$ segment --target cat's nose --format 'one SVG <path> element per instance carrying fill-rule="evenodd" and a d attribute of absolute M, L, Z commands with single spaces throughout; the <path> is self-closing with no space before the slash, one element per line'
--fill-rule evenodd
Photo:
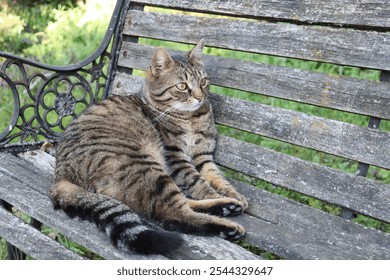
<path fill-rule="evenodd" d="M 195 97 L 194 95 L 194 98 L 200 102 L 204 99 L 201 97 Z"/>
<path fill-rule="evenodd" d="M 204 99 L 204 95 L 201 89 L 194 89 L 192 93 L 193 97 L 200 102 Z"/>

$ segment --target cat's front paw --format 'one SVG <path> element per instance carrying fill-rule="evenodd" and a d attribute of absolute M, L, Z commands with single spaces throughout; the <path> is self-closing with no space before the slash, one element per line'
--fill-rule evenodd
<path fill-rule="evenodd" d="M 242 214 L 244 210 L 244 205 L 239 201 L 231 198 L 225 197 L 221 197 L 221 198 L 205 200 L 200 202 L 196 202 L 199 204 L 202 204 L 203 208 L 197 207 L 192 207 L 195 211 L 207 213 L 212 215 L 221 217 L 236 216 Z"/>
<path fill-rule="evenodd" d="M 219 236 L 222 238 L 233 241 L 239 240 L 244 238 L 246 233 L 244 228 L 240 225 L 235 223 L 230 223 L 232 224 L 228 226 L 220 231 Z"/>
<path fill-rule="evenodd" d="M 235 204 L 230 203 L 222 207 L 222 216 L 226 217 L 229 216 L 236 216 L 242 214 L 243 210 L 243 208 L 240 204 L 239 206 L 236 202 Z"/>
<path fill-rule="evenodd" d="M 233 190 L 231 190 L 225 193 L 224 192 L 224 196 L 235 199 L 236 200 L 239 202 L 240 202 L 242 208 L 242 212 L 246 210 L 247 209 L 249 204 L 247 200 L 244 196 Z"/>

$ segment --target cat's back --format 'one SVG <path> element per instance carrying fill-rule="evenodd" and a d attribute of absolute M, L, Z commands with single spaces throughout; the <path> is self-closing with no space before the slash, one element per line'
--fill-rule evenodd
<path fill-rule="evenodd" d="M 138 158 L 144 155 L 156 157 L 160 160 L 161 146 L 161 141 L 158 133 L 144 108 L 140 99 L 135 96 L 113 96 L 97 104 L 93 105 L 72 122 L 72 123 L 64 132 L 57 146 L 57 162 L 56 173 L 58 177 L 73 178 L 89 178 L 91 173 L 96 173 L 101 166 L 105 166 L 105 173 L 115 172 L 115 169 L 126 160 Z M 117 165 L 113 164 L 118 161 Z"/>
<path fill-rule="evenodd" d="M 94 143 L 102 143 L 111 144 L 106 140 L 121 139 L 129 141 L 134 140 L 140 140 L 148 138 L 147 131 L 152 132 L 154 127 L 143 107 L 140 99 L 136 96 L 112 96 L 107 99 L 90 107 L 86 111 L 73 121 L 73 122 L 64 132 L 59 142 L 59 150 L 64 144 L 69 145 L 69 144 L 78 145 L 89 144 L 92 149 Z"/>

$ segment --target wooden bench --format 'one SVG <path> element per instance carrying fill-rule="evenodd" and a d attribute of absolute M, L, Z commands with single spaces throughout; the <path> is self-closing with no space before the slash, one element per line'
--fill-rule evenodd
<path fill-rule="evenodd" d="M 72 240 L 107 259 L 252 259 L 261 258 L 252 251 L 269 252 L 275 258 L 298 259 L 390 259 L 390 220 L 390 125 L 390 7 L 386 0 L 379 0 L 374 4 L 353 3 L 349 1 L 243 1 L 237 0 L 215 1 L 144 0 L 118 2 L 104 41 L 96 53 L 81 63 L 65 67 L 43 65 L 4 53 L 0 75 L 2 94 L 10 94 L 15 113 L 0 136 L 0 234 L 7 241 L 10 258 L 25 257 L 20 251 L 36 259 L 84 259 L 38 230 L 44 225 L 54 228 Z M 61 211 L 54 211 L 48 195 L 52 180 L 54 157 L 39 148 L 45 140 L 54 142 L 67 123 L 85 107 L 111 94 L 130 94 L 140 90 L 142 83 L 142 72 L 148 65 L 155 45 L 165 44 L 171 53 L 179 53 L 201 40 L 217 51 L 205 50 L 204 61 L 213 87 L 211 91 L 217 122 L 222 132 L 219 138 L 216 160 L 226 171 L 236 188 L 249 199 L 250 207 L 245 214 L 234 219 L 246 227 L 248 236 L 238 246 L 216 237 L 185 236 L 186 244 L 170 256 L 145 256 L 126 254 L 115 249 L 104 234 L 89 222 L 69 218 Z M 381 71 L 380 82 L 295 68 L 291 66 L 282 66 L 251 61 L 259 58 L 261 54 L 282 57 L 354 67 Z M 365 126 L 307 113 L 308 108 L 315 108 L 309 112 L 322 111 L 317 108 L 328 108 L 328 112 L 349 112 L 353 117 L 367 116 Z M 297 152 L 306 148 L 309 158 L 283 153 L 284 146 L 295 147 Z M 380 225 L 378 229 L 366 227 L 356 222 L 356 216 Z M 29 225 L 14 215 L 16 208 L 32 217 Z M 278 146 L 272 149 L 263 145 L 265 139 L 276 139 Z M 340 168 L 328 167 L 326 160 L 335 159 L 343 163 Z M 296 104 L 286 109 L 271 104 L 274 100 L 284 100 L 284 104 Z M 47 122 L 49 114 L 58 114 L 58 122 Z M 236 97 L 216 93 L 229 89 Z M 383 174 L 384 180 L 366 176 L 372 174 Z M 10 77 L 11 68 L 20 74 Z M 27 117 L 29 111 L 33 112 L 33 117 Z M 61 90 L 64 83 L 67 90 Z"/>

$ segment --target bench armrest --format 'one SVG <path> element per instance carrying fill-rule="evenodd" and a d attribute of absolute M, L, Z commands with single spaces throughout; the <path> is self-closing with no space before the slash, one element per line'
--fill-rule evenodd
<path fill-rule="evenodd" d="M 108 96 L 111 83 L 114 77 L 113 72 L 116 60 L 118 46 L 120 39 L 117 31 L 124 19 L 124 12 L 128 9 L 123 4 L 124 0 L 118 0 L 106 33 L 98 49 L 88 57 L 80 62 L 67 66 L 54 66 L 40 63 L 5 52 L 0 52 L 0 88 L 4 103 L 4 110 L 12 112 L 10 118 L 4 117 L 0 126 L 0 150 L 22 151 L 37 145 L 40 141 L 47 140 L 55 141 L 71 120 L 87 107 Z"/>

